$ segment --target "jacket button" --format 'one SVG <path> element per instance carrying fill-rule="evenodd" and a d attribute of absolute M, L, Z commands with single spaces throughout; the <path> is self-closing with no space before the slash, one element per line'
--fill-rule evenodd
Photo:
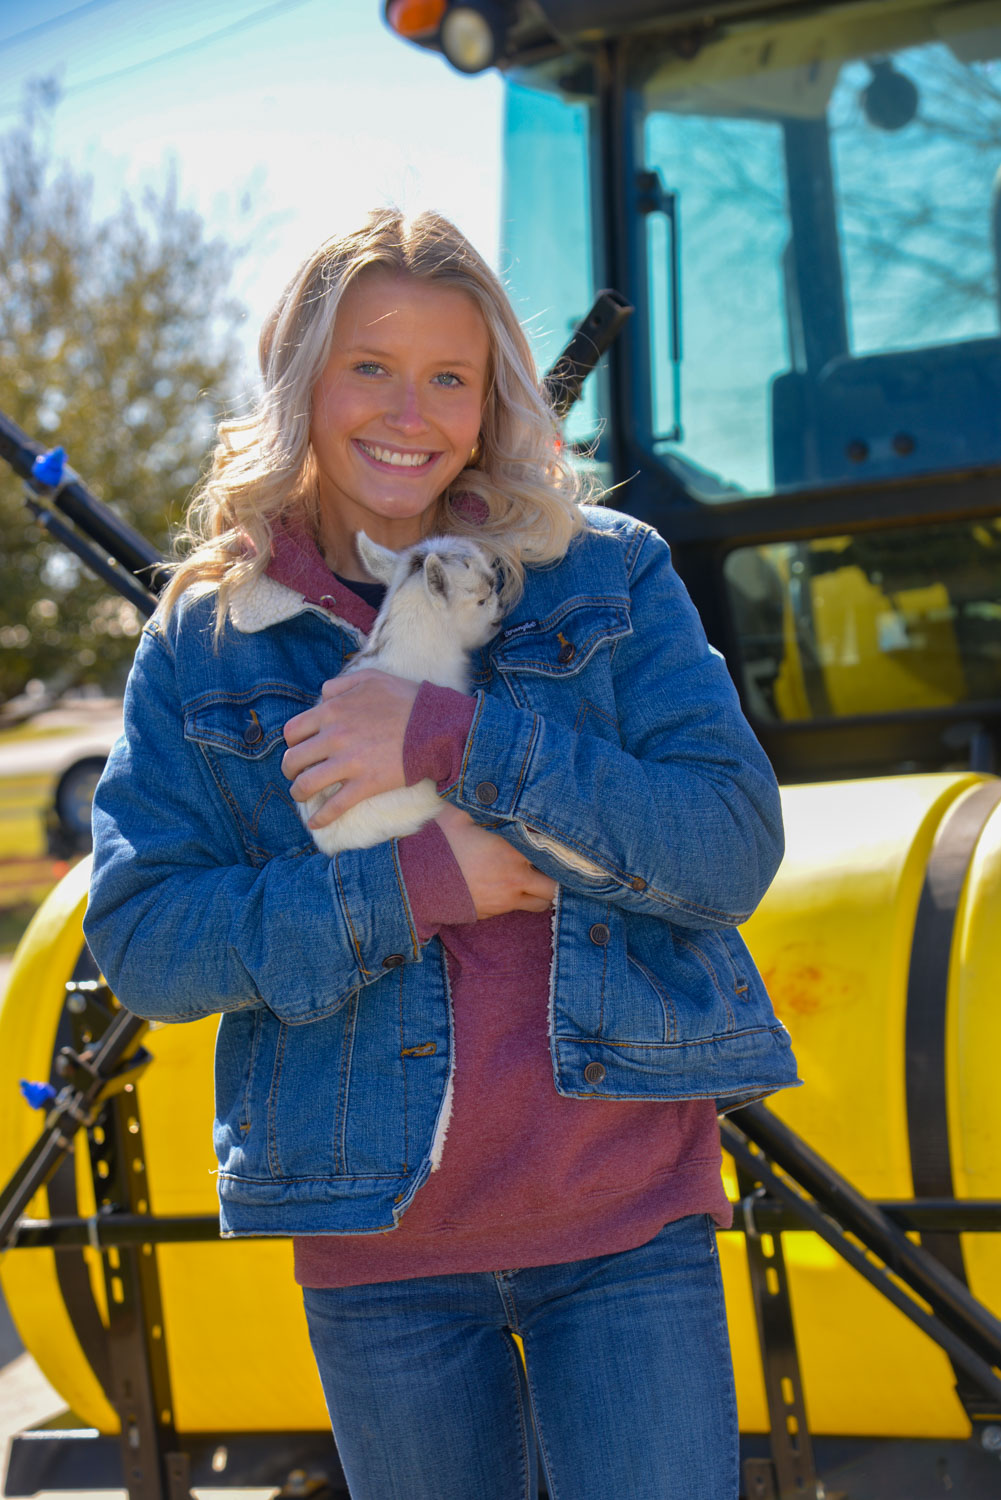
<path fill-rule="evenodd" d="M 569 664 L 573 659 L 576 653 L 576 649 L 573 643 L 566 642 L 561 645 L 558 655 L 558 663 L 564 665 Z"/>
<path fill-rule="evenodd" d="M 589 935 L 591 942 L 599 946 L 604 946 L 609 942 L 610 936 L 610 929 L 606 924 L 600 923 L 596 923 L 590 927 Z"/>
<path fill-rule="evenodd" d="M 479 802 L 484 805 L 489 806 L 496 802 L 499 794 L 496 785 L 488 781 L 484 781 L 477 785 L 475 794 Z"/>
<path fill-rule="evenodd" d="M 632 890 L 639 892 L 644 891 L 647 887 L 647 883 L 641 876 L 636 876 L 631 879 L 629 883 Z"/>
<path fill-rule="evenodd" d="M 599 1084 L 605 1078 L 606 1070 L 604 1066 L 599 1062 L 592 1061 L 584 1068 L 584 1077 L 587 1082 L 591 1084 Z"/>
<path fill-rule="evenodd" d="M 389 955 L 382 960 L 382 966 L 386 969 L 393 969 L 402 966 L 405 962 L 405 958 L 403 954 L 396 953 Z"/>
<path fill-rule="evenodd" d="M 243 733 L 243 740 L 246 745 L 251 746 L 259 742 L 263 737 L 264 732 L 260 723 L 255 720 L 246 727 Z"/>

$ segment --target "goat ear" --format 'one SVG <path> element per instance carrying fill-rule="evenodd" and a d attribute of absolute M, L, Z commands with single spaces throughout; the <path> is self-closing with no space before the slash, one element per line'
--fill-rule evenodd
<path fill-rule="evenodd" d="M 445 570 L 438 556 L 434 553 L 430 553 L 427 557 L 424 564 L 425 581 L 430 594 L 436 602 L 447 603 L 449 598 L 449 587 Z"/>
<path fill-rule="evenodd" d="M 356 548 L 360 560 L 368 573 L 374 578 L 388 586 L 393 576 L 398 560 L 397 554 L 371 541 L 363 531 L 359 531 L 355 537 Z"/>

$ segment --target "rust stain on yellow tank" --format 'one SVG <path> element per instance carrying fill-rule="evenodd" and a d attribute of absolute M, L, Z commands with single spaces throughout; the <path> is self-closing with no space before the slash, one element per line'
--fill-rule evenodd
<path fill-rule="evenodd" d="M 810 952 L 805 945 L 794 945 L 775 956 L 771 964 L 765 964 L 760 972 L 779 1018 L 790 1015 L 811 1016 L 827 1006 L 841 1008 L 853 1003 L 864 993 L 866 982 L 864 973 L 835 962 L 828 962 L 823 954 Z"/>

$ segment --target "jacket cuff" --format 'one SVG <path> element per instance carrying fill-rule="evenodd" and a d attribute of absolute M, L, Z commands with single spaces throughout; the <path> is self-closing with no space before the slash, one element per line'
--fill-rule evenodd
<path fill-rule="evenodd" d="M 411 786 L 425 779 L 432 779 L 440 792 L 454 785 L 459 775 L 466 742 L 476 707 L 475 699 L 450 689 L 425 682 L 420 685 L 405 732 L 403 758 L 406 785 Z"/>
<path fill-rule="evenodd" d="M 398 840 L 398 858 L 420 942 L 425 944 L 442 926 L 463 925 L 476 922 L 476 912 L 469 890 L 446 837 L 437 822 L 432 820 L 416 833 Z"/>

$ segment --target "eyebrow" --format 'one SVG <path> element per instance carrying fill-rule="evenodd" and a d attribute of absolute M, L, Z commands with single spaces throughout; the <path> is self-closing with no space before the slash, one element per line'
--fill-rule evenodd
<path fill-rule="evenodd" d="M 385 351 L 366 344 L 346 346 L 345 353 L 349 355 L 357 355 L 362 354 L 380 360 L 390 360 L 393 356 L 391 351 Z M 459 357 L 434 361 L 434 363 L 443 367 L 460 367 L 474 370 L 478 368 L 475 362 Z"/>

